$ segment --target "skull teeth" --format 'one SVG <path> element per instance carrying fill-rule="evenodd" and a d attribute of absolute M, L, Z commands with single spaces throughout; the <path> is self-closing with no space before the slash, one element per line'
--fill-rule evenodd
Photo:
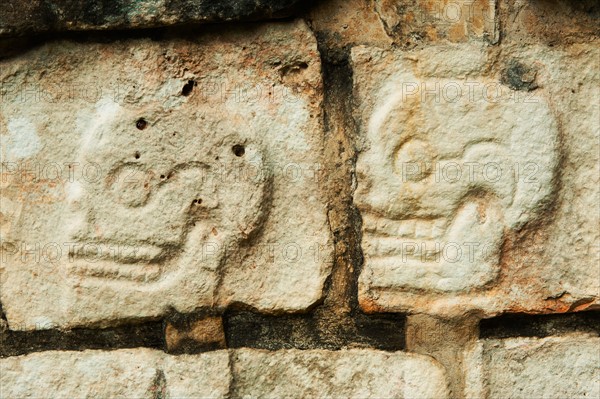
<path fill-rule="evenodd" d="M 69 256 L 76 260 L 69 268 L 70 275 L 95 279 L 135 281 L 135 282 L 146 283 L 158 280 L 161 275 L 161 267 L 154 262 L 160 258 L 163 253 L 163 249 L 157 246 L 149 245 L 132 245 L 97 243 L 75 244 L 69 251 Z"/>
<path fill-rule="evenodd" d="M 99 260 L 110 260 L 116 262 L 127 263 L 150 262 L 155 260 L 160 257 L 163 252 L 161 247 L 150 245 L 131 245 L 96 243 L 83 243 L 72 246 L 69 250 L 69 256 L 93 262 Z"/>
<path fill-rule="evenodd" d="M 88 278 L 92 278 L 114 280 L 120 280 L 133 281 L 143 283 L 148 283 L 158 280 L 161 274 L 160 266 L 155 264 L 151 265 L 144 265 L 140 267 L 123 266 L 123 265 L 110 262 L 101 262 L 93 264 L 85 263 L 75 264 L 70 267 L 70 274 Z"/>
<path fill-rule="evenodd" d="M 369 214 L 363 216 L 363 225 L 365 232 L 363 236 L 363 247 L 365 254 L 371 258 L 383 258 L 400 256 L 425 262 L 435 260 L 444 246 L 443 240 L 448 224 L 447 218 L 392 220 Z"/>
<path fill-rule="evenodd" d="M 412 239 L 435 240 L 443 237 L 447 227 L 447 218 L 423 219 L 418 219 L 392 220 L 369 214 L 363 216 L 363 227 L 366 233 L 377 236 L 400 237 Z"/>
<path fill-rule="evenodd" d="M 423 261 L 429 261 L 437 259 L 441 251 L 444 249 L 445 243 L 441 241 L 418 239 L 407 239 L 395 237 L 383 236 L 363 236 L 363 248 L 367 256 L 372 259 L 382 257 L 401 257 L 415 259 L 419 259 Z"/>

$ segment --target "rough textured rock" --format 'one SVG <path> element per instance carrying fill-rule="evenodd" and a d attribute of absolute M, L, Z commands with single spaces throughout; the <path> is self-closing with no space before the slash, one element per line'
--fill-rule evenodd
<path fill-rule="evenodd" d="M 383 24 L 376 10 L 373 2 L 362 0 L 335 0 L 331 1 L 318 1 L 307 16 L 307 21 L 316 34 L 322 44 L 323 49 L 329 51 L 338 51 L 342 48 L 347 49 L 360 44 L 376 46 L 385 46 L 390 45 L 394 42 L 387 34 Z"/>
<path fill-rule="evenodd" d="M 588 56 L 598 53 L 594 46 L 569 50 L 580 56 L 568 58 L 564 52 L 548 53 L 539 48 L 526 52 L 511 47 L 500 53 L 489 51 L 477 44 L 431 46 L 411 52 L 390 52 L 375 48 L 357 47 L 352 52 L 356 114 L 361 143 L 356 169 L 357 186 L 354 199 L 362 215 L 364 266 L 359 281 L 359 300 L 364 310 L 423 312 L 452 315 L 475 309 L 489 315 L 505 310 L 534 312 L 561 311 L 598 306 L 599 272 L 598 254 L 591 251 L 578 251 L 576 262 L 562 260 L 571 250 L 557 251 L 556 246 L 543 246 L 543 240 L 571 240 L 574 233 L 579 244 L 591 249 L 598 240 L 597 217 L 589 215 L 576 232 L 567 232 L 555 218 L 568 210 L 585 213 L 598 198 L 598 189 L 576 187 L 585 180 L 598 180 L 598 172 L 580 166 L 595 162 L 596 154 L 578 155 L 578 171 L 561 163 L 581 136 L 597 135 L 595 124 L 599 114 L 597 106 L 584 103 L 591 93 L 570 96 L 571 101 L 588 107 L 589 115 L 573 119 L 573 126 L 565 122 L 573 118 L 571 108 L 559 104 L 568 98 L 556 94 L 558 79 L 564 79 L 565 72 L 585 74 L 590 91 L 597 87 L 598 71 L 590 66 Z M 571 191 L 579 193 L 579 207 L 560 199 Z M 564 179 L 568 172 L 575 174 L 571 179 Z"/>
<path fill-rule="evenodd" d="M 479 342 L 468 357 L 466 397 L 476 399 L 505 397 L 516 398 L 600 398 L 600 338 L 582 334 L 567 336 L 543 338 L 517 338 L 501 340 L 484 340 Z"/>
<path fill-rule="evenodd" d="M 503 42 L 509 42 L 518 43 L 521 48 L 527 43 L 544 44 L 550 47 L 561 46 L 579 42 L 583 43 L 596 40 L 600 35 L 600 26 L 598 22 L 600 15 L 600 3 L 596 0 L 582 0 L 575 2 L 567 0 L 557 0 L 550 2 L 542 0 L 518 0 L 511 2 L 498 2 L 498 12 L 502 21 L 501 25 Z"/>
<path fill-rule="evenodd" d="M 235 29 L 227 33 L 207 32 L 187 38 L 159 41 L 143 39 L 105 43 L 54 41 L 2 62 L 3 99 L 0 120 L 2 147 L 2 241 L 1 300 L 10 329 L 22 330 L 110 324 L 119 320 L 160 317 L 172 309 L 183 312 L 243 303 L 268 312 L 305 310 L 319 300 L 331 265 L 330 235 L 319 177 L 326 165 L 321 153 L 322 144 L 320 63 L 313 35 L 300 21 Z"/>
<path fill-rule="evenodd" d="M 344 397 L 349 398 L 382 397 L 434 398 L 439 399 L 447 397 L 445 374 L 438 364 L 426 356 L 365 350 L 330 351 L 318 350 L 307 351 L 289 350 L 272 352 L 247 349 L 213 352 L 196 355 L 171 356 L 155 350 L 133 349 L 131 350 L 68 352 L 52 351 L 8 358 L 0 360 L 0 384 L 2 397 L 104 397 L 167 398 L 262 397 L 267 398 Z"/>
<path fill-rule="evenodd" d="M 281 398 L 600 398 L 600 168 L 600 3 L 596 0 L 216 0 L 136 1 L 5 0 L 0 8 L 0 397 Z"/>
<path fill-rule="evenodd" d="M 495 0 L 457 1 L 443 0 L 439 1 L 421 0 L 406 2 L 395 0 L 375 0 L 375 8 L 389 35 L 395 38 L 399 44 L 411 46 L 423 41 L 432 41 L 447 40 L 451 42 L 462 42 L 472 39 L 484 39 L 490 43 L 497 43 L 499 39 L 499 25 L 496 13 L 497 5 Z"/>
<path fill-rule="evenodd" d="M 309 397 L 330 398 L 364 398 L 368 397 L 379 398 L 399 397 L 414 398 L 444 398 L 448 396 L 445 374 L 442 368 L 430 358 L 423 356 L 398 352 L 389 353 L 370 350 L 324 351 L 309 351 L 289 350 L 273 352 L 241 349 L 236 351 L 232 360 L 235 384 L 238 397 L 251 398 L 305 398 Z"/>
<path fill-rule="evenodd" d="M 85 397 L 112 398 L 118 397 L 155 399 L 160 398 L 221 398 L 227 395 L 230 389 L 229 357 L 227 351 L 219 351 L 198 355 L 169 356 L 159 351 L 143 349 L 70 352 L 51 351 L 22 356 L 0 359 L 0 395 L 4 398 L 81 398 Z"/>
<path fill-rule="evenodd" d="M 182 24 L 264 19 L 291 16 L 292 10 L 306 1 L 300 0 L 168 0 L 144 0 L 140 1 L 128 0 L 94 0 L 82 2 L 73 0 L 58 0 L 48 1 L 36 0 L 28 2 L 21 0 L 5 0 L 0 5 L 0 36 L 12 36 L 50 31 L 147 28 Z"/>

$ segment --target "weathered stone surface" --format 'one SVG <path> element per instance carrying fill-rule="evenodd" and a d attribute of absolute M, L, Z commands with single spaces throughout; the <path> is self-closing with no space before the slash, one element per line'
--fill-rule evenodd
<path fill-rule="evenodd" d="M 389 353 L 370 350 L 357 350 L 334 351 L 314 350 L 310 351 L 288 350 L 273 352 L 244 349 L 235 351 L 232 361 L 237 396 L 245 398 L 306 398 L 310 397 L 329 398 L 384 398 L 395 397 L 418 398 L 448 398 L 445 373 L 438 363 L 429 357 L 398 352 Z"/>
<path fill-rule="evenodd" d="M 394 42 L 388 35 L 380 18 L 375 9 L 374 2 L 362 0 L 329 0 L 316 2 L 306 17 L 311 27 L 314 31 L 325 49 L 330 52 L 358 45 L 385 46 L 390 45 Z"/>
<path fill-rule="evenodd" d="M 584 43 L 600 37 L 600 25 L 598 21 L 600 17 L 600 3 L 596 0 L 582 0 L 574 2 L 567 0 L 555 0 L 551 2 L 540 0 L 518 0 L 511 2 L 498 2 L 498 12 L 502 21 L 503 41 L 517 43 L 522 49 L 529 43 L 539 44 L 544 43 L 550 46 L 560 46 L 577 42 Z"/>
<path fill-rule="evenodd" d="M 2 236 L 1 301 L 11 329 L 22 330 L 111 324 L 119 320 L 158 317 L 173 309 L 183 313 L 240 302 L 268 312 L 303 310 L 319 300 L 331 265 L 331 245 L 319 175 L 326 166 L 321 154 L 322 141 L 320 65 L 314 37 L 303 23 L 297 22 L 236 29 L 227 33 L 203 33 L 192 38 L 157 41 L 140 39 L 106 43 L 52 42 L 1 63 L 2 111 L 0 115 L 2 182 Z"/>
<path fill-rule="evenodd" d="M 281 398 L 407 397 L 437 398 L 599 398 L 600 264 L 600 69 L 600 2 L 596 0 L 314 0 L 229 0 L 137 1 L 0 0 L 0 357 L 21 356 L 0 360 L 0 397 Z M 264 22 L 285 15 L 301 15 L 310 29 L 300 22 Z"/>
<path fill-rule="evenodd" d="M 0 359 L 0 395 L 4 398 L 76 397 L 179 398 L 208 398 L 219 397 L 304 398 L 309 397 L 330 398 L 401 397 L 431 399 L 447 398 L 446 381 L 443 369 L 429 357 L 398 352 L 390 353 L 368 350 L 327 351 L 323 350 L 287 350 L 272 352 L 248 349 L 209 352 L 204 354 L 175 356 L 149 349 L 127 349 L 129 350 L 68 352 L 51 351 Z"/>
<path fill-rule="evenodd" d="M 11 36 L 50 31 L 144 28 L 191 23 L 205 23 L 229 21 L 266 19 L 290 16 L 293 10 L 303 3 L 303 0 L 172 0 L 167 1 L 153 0 L 136 1 L 132 0 L 116 0 L 110 1 L 98 0 L 84 1 L 64 0 L 46 1 L 36 0 L 28 2 L 21 0 L 7 0 L 0 3 L 0 36 Z"/>
<path fill-rule="evenodd" d="M 548 54 L 547 49 L 533 48 L 526 53 L 518 48 L 506 48 L 500 54 L 475 45 L 439 45 L 402 53 L 360 46 L 352 51 L 357 120 L 362 142 L 356 168 L 357 186 L 354 199 L 362 215 L 364 266 L 359 281 L 359 300 L 364 310 L 421 312 L 450 315 L 476 309 L 488 315 L 503 311 L 542 312 L 576 310 L 598 305 L 600 265 L 598 261 L 598 216 L 587 215 L 593 202 L 598 202 L 598 189 L 582 182 L 599 181 L 598 170 L 585 167 L 597 161 L 597 152 L 586 155 L 577 150 L 578 142 L 597 146 L 599 107 L 588 103 L 590 92 L 567 97 L 559 84 L 565 76 L 578 73 L 586 91 L 598 86 L 598 68 L 587 58 L 598 52 L 594 47 L 581 47 Z M 572 248 L 557 249 L 561 242 L 575 237 L 581 250 L 574 253 Z M 581 215 L 578 227 L 560 217 L 565 211 Z M 577 206 L 563 200 L 571 190 L 579 195 Z M 586 117 L 574 116 L 572 109 L 586 109 Z M 574 166 L 565 166 L 564 159 L 575 160 Z M 571 254 L 567 263 L 564 255 Z"/>
<path fill-rule="evenodd" d="M 0 359 L 0 397 L 5 398 L 81 398 L 85 397 L 108 398 L 122 397 L 127 398 L 221 398 L 226 396 L 230 389 L 229 354 L 225 351 L 219 351 L 197 355 L 170 356 L 159 351 L 144 349 L 127 349 L 129 350 L 72 352 L 50 351 Z"/>
<path fill-rule="evenodd" d="M 484 39 L 490 43 L 497 43 L 499 39 L 499 24 L 496 12 L 496 0 L 419 0 L 407 3 L 397 0 L 375 0 L 375 8 L 389 35 L 394 38 L 402 45 L 413 45 L 424 40 L 430 41 L 445 40 L 452 42 L 462 42 L 472 39 Z"/>
<path fill-rule="evenodd" d="M 567 336 L 543 338 L 516 338 L 500 340 L 481 340 L 468 356 L 467 366 L 467 378 L 466 397 L 476 399 L 507 397 L 514 398 L 600 398 L 600 338 L 582 334 Z"/>

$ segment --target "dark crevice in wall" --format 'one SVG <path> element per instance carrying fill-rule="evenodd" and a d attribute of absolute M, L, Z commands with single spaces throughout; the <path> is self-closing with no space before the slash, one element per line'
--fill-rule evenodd
<path fill-rule="evenodd" d="M 357 312 L 342 318 L 330 317 L 320 312 L 304 314 L 273 316 L 247 311 L 225 311 L 223 319 L 227 348 L 239 348 L 244 347 L 273 350 L 284 349 L 318 349 L 337 350 L 347 348 L 370 348 L 389 351 L 405 350 L 405 338 L 404 334 L 405 316 L 398 314 L 367 315 Z M 28 331 L 8 331 L 0 332 L 0 357 L 15 356 L 49 350 L 73 350 L 78 351 L 92 349 L 110 350 L 141 347 L 166 350 L 164 321 L 154 321 L 141 324 L 102 329 L 88 329 Z M 196 353 L 220 349 L 220 345 L 205 345 L 199 350 L 199 343 L 194 343 L 193 350 L 187 351 L 181 347 L 171 353 Z"/>
<path fill-rule="evenodd" d="M 244 347 L 269 350 L 290 349 L 315 349 L 338 350 L 348 348 L 370 348 L 388 351 L 405 350 L 405 316 L 400 314 L 367 315 L 355 311 L 342 318 L 327 316 L 316 309 L 314 313 L 306 314 L 271 316 L 249 311 L 229 310 L 222 316 L 228 349 Z M 100 349 L 109 350 L 141 347 L 165 350 L 164 324 L 161 320 L 141 324 L 102 329 L 49 330 L 24 332 L 16 331 L 0 331 L 0 357 L 14 356 L 49 350 L 75 350 Z M 589 311 L 580 313 L 543 315 L 511 314 L 480 321 L 480 339 L 499 339 L 517 337 L 539 337 L 556 336 L 577 332 L 600 335 L 600 311 Z M 207 346 L 206 350 L 214 349 Z"/>
<path fill-rule="evenodd" d="M 195 40 L 199 35 L 231 30 L 255 29 L 267 23 L 284 23 L 294 21 L 296 17 L 275 19 L 268 19 L 258 22 L 235 22 L 201 24 L 187 23 L 181 23 L 176 25 L 151 28 L 102 30 L 65 31 L 44 33 L 19 37 L 0 38 L 0 60 L 7 59 L 29 51 L 50 42 L 63 40 L 79 43 L 111 43 L 125 40 L 142 39 L 149 39 L 153 41 L 159 41 L 173 39 L 182 39 Z"/>
<path fill-rule="evenodd" d="M 164 349 L 164 337 L 162 320 L 135 325 L 131 325 L 102 329 L 75 329 L 67 331 L 55 330 L 31 331 L 24 332 L 18 331 L 8 331 L 0 332 L 0 357 L 15 356 L 35 352 L 51 350 L 75 350 L 98 349 L 110 350 L 128 348 L 142 347 Z"/>
<path fill-rule="evenodd" d="M 216 24 L 235 22 L 264 22 L 295 17 L 302 14 L 311 4 L 312 0 L 231 0 L 209 1 L 185 0 L 168 0 L 162 3 L 160 13 L 152 12 L 152 4 L 141 5 L 125 0 L 58 1 L 48 0 L 24 6 L 19 4 L 20 0 L 4 0 L 6 5 L 0 8 L 0 37 L 13 37 L 52 34 L 56 32 L 71 31 L 79 32 L 96 29 L 134 31 L 138 29 L 177 25 L 183 23 L 191 25 Z"/>
<path fill-rule="evenodd" d="M 344 319 L 344 323 L 336 322 L 330 323 L 325 319 L 312 314 L 302 315 L 269 316 L 252 312 L 227 312 L 224 317 L 224 321 L 227 344 L 228 348 L 238 348 L 245 347 L 270 350 L 289 349 L 318 349 L 337 350 L 345 348 L 352 348 L 365 347 L 390 351 L 402 350 L 405 346 L 403 334 L 405 319 L 402 315 L 386 314 L 375 316 L 370 316 L 358 314 Z"/>
<path fill-rule="evenodd" d="M 508 314 L 493 318 L 481 320 L 480 325 L 480 338 L 497 339 L 516 337 L 543 337 L 578 332 L 600 335 L 600 311 L 588 311 L 578 313 L 543 315 L 513 314 Z"/>
<path fill-rule="evenodd" d="M 357 279 L 363 259 L 360 245 L 361 237 L 361 219 L 353 203 L 352 176 L 356 159 L 356 153 L 352 140 L 355 128 L 351 113 L 352 78 L 352 70 L 349 64 L 349 49 L 332 49 L 324 46 L 322 38 L 317 36 L 318 46 L 322 62 L 322 74 L 324 90 L 323 111 L 325 134 L 325 157 L 337 160 L 324 178 L 324 184 L 330 189 L 334 186 L 337 190 L 328 190 L 338 194 L 328 199 L 328 220 L 334 244 L 334 264 L 324 305 L 332 310 L 340 309 L 356 311 L 358 306 L 357 297 Z"/>

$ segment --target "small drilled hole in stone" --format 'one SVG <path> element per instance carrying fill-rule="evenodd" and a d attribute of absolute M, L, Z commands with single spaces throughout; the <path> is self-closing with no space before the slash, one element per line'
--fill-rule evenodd
<path fill-rule="evenodd" d="M 191 93 L 195 85 L 195 81 L 193 80 L 188 80 L 188 81 L 183 87 L 181 93 L 184 96 L 189 96 Z"/>
<path fill-rule="evenodd" d="M 136 151 L 134 155 L 135 159 L 139 159 L 141 155 L 139 151 Z"/>
<path fill-rule="evenodd" d="M 142 130 L 144 130 L 147 126 L 147 122 L 142 118 L 141 118 L 136 121 L 136 125 L 137 129 Z"/>
<path fill-rule="evenodd" d="M 242 145 L 236 144 L 238 145 L 234 145 L 232 148 L 233 153 L 238 157 L 242 157 L 245 153 L 245 147 Z"/>
<path fill-rule="evenodd" d="M 192 202 L 193 205 L 200 205 L 202 203 L 202 199 L 194 199 Z"/>
<path fill-rule="evenodd" d="M 160 175 L 161 180 L 162 179 L 165 179 L 167 177 L 164 175 Z"/>

